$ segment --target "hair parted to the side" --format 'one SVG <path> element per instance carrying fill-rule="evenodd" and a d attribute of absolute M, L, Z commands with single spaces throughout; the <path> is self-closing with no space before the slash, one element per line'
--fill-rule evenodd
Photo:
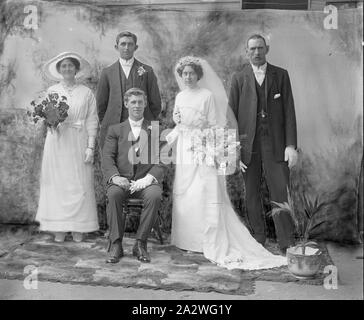
<path fill-rule="evenodd" d="M 267 45 L 265 38 L 260 34 L 254 34 L 250 36 L 249 37 L 246 42 L 246 46 L 248 49 L 248 44 L 250 40 L 255 39 L 259 39 L 263 40 L 263 41 L 266 47 Z"/>
<path fill-rule="evenodd" d="M 203 70 L 202 65 L 200 61 L 197 57 L 189 56 L 185 56 L 179 60 L 176 66 L 176 70 L 179 76 L 182 77 L 182 73 L 185 67 L 188 66 L 192 67 L 196 73 L 199 81 L 203 76 Z"/>
<path fill-rule="evenodd" d="M 147 103 L 147 97 L 145 93 L 142 89 L 138 88 L 131 88 L 125 92 L 124 97 L 124 103 L 126 103 L 128 102 L 130 97 L 133 96 L 143 96 L 145 103 Z"/>
<path fill-rule="evenodd" d="M 116 45 L 118 45 L 120 38 L 125 37 L 131 37 L 133 40 L 136 46 L 137 42 L 137 36 L 135 34 L 128 31 L 124 31 L 122 32 L 121 32 L 117 35 L 116 40 Z"/>
<path fill-rule="evenodd" d="M 80 70 L 80 61 L 77 59 L 73 57 L 67 57 L 57 62 L 56 67 L 57 71 L 60 72 L 60 67 L 62 62 L 67 59 L 70 60 L 75 67 L 77 72 Z"/>

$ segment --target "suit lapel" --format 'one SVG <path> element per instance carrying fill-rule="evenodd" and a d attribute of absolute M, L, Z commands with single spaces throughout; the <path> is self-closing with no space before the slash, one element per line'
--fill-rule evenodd
<path fill-rule="evenodd" d="M 275 78 L 275 71 L 269 63 L 267 63 L 266 78 L 266 89 L 265 91 L 266 95 L 266 99 L 268 99 L 269 93 Z"/>
<path fill-rule="evenodd" d="M 249 63 L 245 69 L 245 76 L 244 74 L 245 79 L 244 80 L 248 89 L 249 90 L 251 95 L 250 95 L 252 100 L 250 100 L 251 104 L 251 109 L 249 109 L 252 116 L 254 115 L 254 119 L 257 112 L 257 95 L 255 81 L 255 76 L 251 64 Z"/>
<path fill-rule="evenodd" d="M 122 133 L 126 138 L 128 149 L 129 151 L 132 146 L 133 144 L 133 141 L 130 139 L 134 139 L 135 141 L 135 138 L 132 132 L 129 120 L 127 119 L 123 124 L 122 131 L 123 129 Z"/>
<path fill-rule="evenodd" d="M 141 64 L 137 59 L 135 59 L 131 69 L 130 71 L 130 75 L 128 75 L 132 77 L 132 82 L 134 87 L 136 87 L 140 88 L 141 86 L 141 76 L 139 76 L 137 71 Z"/>
<path fill-rule="evenodd" d="M 133 141 L 135 141 L 136 140 L 131 129 L 130 123 L 128 119 L 123 123 L 122 132 L 122 133 L 126 139 L 126 147 L 125 144 L 121 147 L 123 151 L 121 152 L 126 152 L 127 160 L 128 164 L 132 166 L 133 174 L 135 174 L 134 169 L 135 171 L 135 167 L 133 166 L 137 161 L 136 152 L 136 148 L 138 144 L 133 145 Z"/>
<path fill-rule="evenodd" d="M 121 101 L 119 102 L 122 103 L 122 91 L 120 79 L 120 65 L 119 61 L 117 61 L 112 65 L 111 72 L 111 76 L 110 74 L 111 79 L 111 83 L 114 83 L 116 87 L 118 98 L 117 96 L 117 101 Z"/>
<path fill-rule="evenodd" d="M 143 132 L 147 134 L 147 139 L 141 139 L 140 142 L 140 151 L 142 155 L 145 148 L 148 144 L 149 138 L 149 131 L 148 127 L 150 124 L 150 122 L 144 119 L 142 125 L 140 136 L 144 133 L 141 132 Z"/>
<path fill-rule="evenodd" d="M 245 78 L 246 82 L 252 91 L 256 93 L 255 82 L 255 78 L 254 73 L 252 67 L 249 62 L 249 65 L 248 63 L 247 68 L 245 74 Z"/>

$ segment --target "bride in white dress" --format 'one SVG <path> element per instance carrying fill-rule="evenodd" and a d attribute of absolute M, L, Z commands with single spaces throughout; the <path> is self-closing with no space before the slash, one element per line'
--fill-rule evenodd
<path fill-rule="evenodd" d="M 178 248 L 203 253 L 206 258 L 220 266 L 230 269 L 264 269 L 287 265 L 286 257 L 272 254 L 255 240 L 234 211 L 227 192 L 225 177 L 219 174 L 215 167 L 195 163 L 191 148 L 193 139 L 202 129 L 212 127 L 216 125 L 232 127 L 233 118 L 229 116 L 226 93 L 220 80 L 205 60 L 193 57 L 184 57 L 178 63 L 176 69 L 176 77 L 182 91 L 176 96 L 173 119 L 177 124 L 175 128 L 167 137 L 167 142 L 172 143 L 177 139 L 176 156 L 176 168 L 173 195 L 172 227 L 171 242 Z"/>

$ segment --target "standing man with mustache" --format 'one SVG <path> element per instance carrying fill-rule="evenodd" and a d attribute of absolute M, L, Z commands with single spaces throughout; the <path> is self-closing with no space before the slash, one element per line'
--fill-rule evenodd
<path fill-rule="evenodd" d="M 248 217 L 255 239 L 264 245 L 266 239 L 265 226 L 260 189 L 262 174 L 266 178 L 271 200 L 277 202 L 287 202 L 287 187 L 289 183 L 289 169 L 297 163 L 297 133 L 294 103 L 289 76 L 287 71 L 279 67 L 267 63 L 266 58 L 269 48 L 263 36 L 256 34 L 249 37 L 246 46 L 246 52 L 249 63 L 244 65 L 242 71 L 233 75 L 229 100 L 229 104 L 235 114 L 238 124 L 240 140 L 242 140 L 241 163 L 246 189 L 246 201 Z M 273 216 L 278 242 L 283 255 L 288 247 L 294 244 L 294 229 L 292 220 L 287 212 L 283 212 Z"/>
<path fill-rule="evenodd" d="M 128 31 L 117 34 L 115 48 L 119 52 L 120 58 L 114 63 L 104 69 L 101 74 L 97 89 L 96 97 L 99 119 L 101 124 L 100 139 L 100 146 L 103 147 L 107 130 L 110 125 L 123 122 L 128 118 L 128 111 L 124 103 L 123 98 L 126 91 L 132 88 L 140 88 L 146 93 L 147 99 L 147 104 L 144 113 L 144 118 L 150 121 L 157 119 L 161 110 L 161 100 L 157 80 L 152 68 L 134 58 L 134 53 L 138 48 L 136 35 Z"/>

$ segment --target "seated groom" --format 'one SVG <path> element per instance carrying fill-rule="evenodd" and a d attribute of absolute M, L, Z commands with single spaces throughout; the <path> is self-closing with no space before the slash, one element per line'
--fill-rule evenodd
<path fill-rule="evenodd" d="M 147 98 L 143 90 L 136 88 L 131 88 L 124 94 L 124 102 L 129 114 L 129 118 L 120 124 L 111 125 L 108 130 L 102 152 L 102 170 L 107 190 L 108 203 L 106 208 L 109 228 L 109 242 L 107 250 L 110 253 L 106 263 L 117 263 L 123 255 L 122 240 L 124 232 L 126 218 L 123 209 L 123 202 L 129 197 L 142 198 L 144 203 L 136 236 L 136 242 L 133 248 L 133 254 L 140 262 L 150 262 L 150 257 L 147 251 L 147 239 L 156 220 L 161 199 L 162 189 L 162 184 L 165 168 L 159 161 L 159 135 L 152 134 L 152 130 L 160 130 L 151 126 L 151 122 L 142 117 L 147 103 Z"/>

